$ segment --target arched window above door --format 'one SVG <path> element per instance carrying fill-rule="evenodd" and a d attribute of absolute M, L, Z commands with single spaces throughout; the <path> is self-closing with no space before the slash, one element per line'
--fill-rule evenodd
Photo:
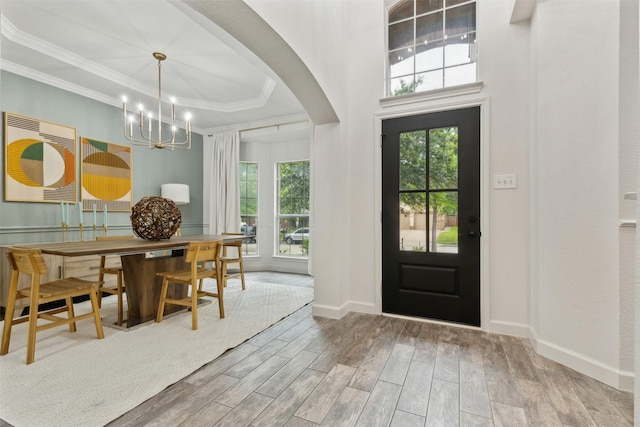
<path fill-rule="evenodd" d="M 387 97 L 417 92 L 422 92 L 476 82 L 477 78 L 476 7 L 476 0 L 400 0 L 387 9 Z"/>

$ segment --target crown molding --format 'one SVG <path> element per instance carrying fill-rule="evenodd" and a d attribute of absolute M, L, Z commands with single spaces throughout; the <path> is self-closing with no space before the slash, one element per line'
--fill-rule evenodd
<path fill-rule="evenodd" d="M 157 98 L 157 86 L 147 85 L 129 77 L 58 46 L 20 30 L 11 23 L 4 15 L 0 15 L 0 33 L 8 39 L 15 43 L 60 61 L 118 85 L 125 87 L 152 98 Z M 260 92 L 256 97 L 240 101 L 225 103 L 211 101 L 202 99 L 180 98 L 180 106 L 188 108 L 193 108 L 226 113 L 238 112 L 263 107 L 271 96 L 276 85 L 275 80 L 266 76 Z M 0 68 L 67 90 L 113 105 L 121 105 L 120 94 L 117 98 L 85 88 L 55 77 L 46 77 L 44 73 L 13 64 L 5 66 L 6 61 L 2 61 Z M 169 96 L 164 96 L 163 101 L 169 103 Z"/>

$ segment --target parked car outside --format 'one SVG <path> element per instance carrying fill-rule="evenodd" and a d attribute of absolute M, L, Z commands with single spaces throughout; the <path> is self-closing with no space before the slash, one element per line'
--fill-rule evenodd
<path fill-rule="evenodd" d="M 309 229 L 305 227 L 306 228 L 300 228 L 296 230 L 292 233 L 286 234 L 284 240 L 287 244 L 298 243 L 302 243 L 304 239 L 309 239 Z"/>
<path fill-rule="evenodd" d="M 256 243 L 257 227 L 258 226 L 254 226 L 248 225 L 242 221 L 241 226 L 241 232 L 246 236 L 253 236 L 251 237 L 253 238 L 249 239 L 249 243 Z"/>

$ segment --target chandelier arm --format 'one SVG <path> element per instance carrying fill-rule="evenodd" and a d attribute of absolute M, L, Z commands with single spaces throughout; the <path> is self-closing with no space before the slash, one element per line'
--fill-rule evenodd
<path fill-rule="evenodd" d="M 164 142 L 162 138 L 162 80 L 161 73 L 162 63 L 166 58 L 165 54 L 158 52 L 154 52 L 152 56 L 158 60 L 158 136 L 157 140 L 153 140 L 152 121 L 152 115 L 149 113 L 148 131 L 145 135 L 143 110 L 142 106 L 139 113 L 138 128 L 139 137 L 133 137 L 133 117 L 129 120 L 128 133 L 127 130 L 127 110 L 126 97 L 123 97 L 123 134 L 125 139 L 135 146 L 145 146 L 151 149 L 156 148 L 161 149 L 168 148 L 172 151 L 177 148 L 178 149 L 187 150 L 191 148 L 191 126 L 189 114 L 185 121 L 185 139 L 180 142 L 176 142 L 175 109 L 175 100 L 171 99 L 171 137 Z"/>

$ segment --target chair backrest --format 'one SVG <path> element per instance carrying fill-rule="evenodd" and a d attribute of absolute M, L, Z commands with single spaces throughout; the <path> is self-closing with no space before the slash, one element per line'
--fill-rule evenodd
<path fill-rule="evenodd" d="M 194 263 L 209 261 L 217 261 L 222 240 L 217 240 L 215 241 L 194 241 L 189 243 L 189 246 L 185 255 L 185 261 L 189 263 Z"/>
<path fill-rule="evenodd" d="M 47 275 L 47 269 L 46 264 L 39 249 L 28 249 L 11 247 L 7 255 L 12 269 L 22 273 L 33 275 Z"/>
<path fill-rule="evenodd" d="M 243 241 L 242 239 L 233 240 L 229 240 L 225 239 L 224 241 L 223 239 L 223 246 L 234 246 L 239 248 L 242 247 Z M 225 236 L 233 236 L 244 237 L 244 233 L 239 233 L 223 232 L 222 235 Z"/>

